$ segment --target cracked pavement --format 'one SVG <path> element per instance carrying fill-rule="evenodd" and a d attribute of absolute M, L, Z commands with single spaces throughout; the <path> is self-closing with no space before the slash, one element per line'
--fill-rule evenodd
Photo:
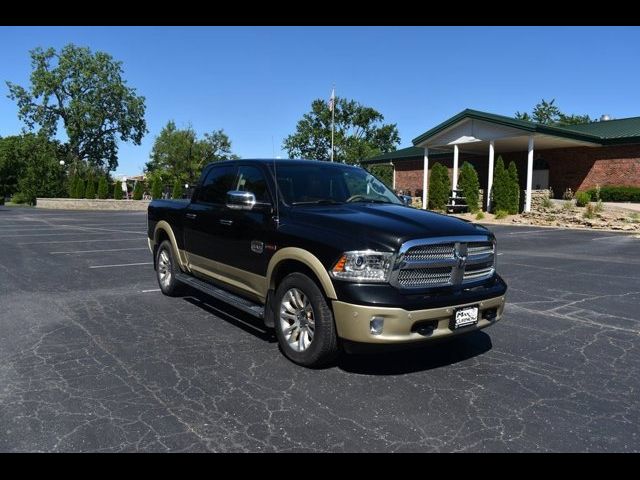
<path fill-rule="evenodd" d="M 498 269 L 509 285 L 504 319 L 492 327 L 451 341 L 383 355 L 343 355 L 336 365 L 318 371 L 297 367 L 280 354 L 273 334 L 252 318 L 197 293 L 181 298 L 169 298 L 159 294 L 146 242 L 146 218 L 143 212 L 76 212 L 0 207 L 0 451 L 214 451 L 218 452 L 391 451 L 640 451 L 640 239 L 622 234 L 523 227 L 491 226 L 498 238 Z"/>

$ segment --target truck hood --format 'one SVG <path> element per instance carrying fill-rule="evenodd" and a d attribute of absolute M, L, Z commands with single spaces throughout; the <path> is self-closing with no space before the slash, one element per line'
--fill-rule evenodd
<path fill-rule="evenodd" d="M 318 228 L 329 232 L 334 231 L 337 237 L 348 236 L 361 244 L 363 248 L 373 248 L 386 247 L 394 250 L 407 240 L 429 237 L 475 235 L 492 235 L 490 231 L 484 227 L 460 219 L 437 213 L 394 204 L 352 203 L 352 204 L 320 206 L 316 205 L 291 207 L 290 213 L 298 224 L 307 224 L 311 229 Z"/>

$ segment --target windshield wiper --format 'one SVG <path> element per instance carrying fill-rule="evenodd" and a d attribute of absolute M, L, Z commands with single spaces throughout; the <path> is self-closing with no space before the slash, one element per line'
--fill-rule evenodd
<path fill-rule="evenodd" d="M 292 205 L 296 206 L 299 205 L 336 205 L 343 204 L 344 202 L 328 199 L 320 199 L 322 200 L 306 201 L 296 202 L 292 202 Z"/>
<path fill-rule="evenodd" d="M 364 199 L 362 200 L 357 200 L 350 203 L 382 203 L 386 204 L 389 203 L 389 204 L 393 202 L 387 200 L 373 199 Z"/>

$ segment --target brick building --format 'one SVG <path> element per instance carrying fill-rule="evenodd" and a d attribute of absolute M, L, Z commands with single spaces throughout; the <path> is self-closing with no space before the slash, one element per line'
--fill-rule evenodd
<path fill-rule="evenodd" d="M 414 146 L 368 159 L 361 163 L 391 163 L 394 169 L 394 188 L 422 198 L 425 206 L 428 193 L 426 177 L 422 173 L 437 161 L 449 167 L 453 190 L 456 186 L 459 166 L 468 160 L 478 172 L 481 188 L 490 190 L 495 159 L 500 155 L 507 165 L 512 160 L 516 163 L 522 188 L 525 192 L 525 211 L 530 210 L 531 190 L 551 188 L 558 199 L 568 187 L 574 191 L 590 189 L 596 186 L 615 185 L 640 186 L 640 117 L 601 121 L 585 124 L 559 127 L 546 125 L 473 110 L 465 110 L 412 140 Z"/>

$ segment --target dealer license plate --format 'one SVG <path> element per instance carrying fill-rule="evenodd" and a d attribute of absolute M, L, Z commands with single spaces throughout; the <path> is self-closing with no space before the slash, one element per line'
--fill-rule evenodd
<path fill-rule="evenodd" d="M 478 320 L 478 314 L 479 310 L 477 306 L 469 306 L 471 307 L 466 307 L 456 310 L 454 318 L 453 327 L 455 329 L 476 324 L 477 324 Z"/>

